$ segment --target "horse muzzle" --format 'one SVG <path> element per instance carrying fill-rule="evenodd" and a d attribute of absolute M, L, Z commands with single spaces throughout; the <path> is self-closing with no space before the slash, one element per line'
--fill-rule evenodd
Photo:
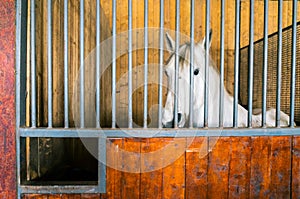
<path fill-rule="evenodd" d="M 178 113 L 177 117 L 178 121 L 177 120 L 178 127 L 184 127 L 185 122 L 185 118 L 183 114 L 182 113 Z M 165 123 L 163 123 L 163 128 L 174 128 L 174 118 L 173 116 L 173 120 Z"/>

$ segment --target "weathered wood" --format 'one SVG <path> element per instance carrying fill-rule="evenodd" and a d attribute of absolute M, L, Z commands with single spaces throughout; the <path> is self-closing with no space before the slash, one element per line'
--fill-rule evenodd
<path fill-rule="evenodd" d="M 271 158 L 270 160 L 271 174 L 270 178 L 271 180 L 270 193 L 271 191 L 270 197 L 283 198 L 290 196 L 291 178 L 291 137 L 273 137 L 272 140 Z"/>
<path fill-rule="evenodd" d="M 163 159 L 165 167 L 163 169 L 163 175 L 162 198 L 176 198 L 180 199 L 185 197 L 185 178 L 182 176 L 185 176 L 185 155 L 186 139 L 182 138 L 177 138 L 171 139 L 165 138 L 163 142 L 167 143 L 167 147 L 162 151 L 164 159 Z"/>
<path fill-rule="evenodd" d="M 291 188 L 292 194 L 292 198 L 299 198 L 300 194 L 300 138 L 299 136 L 295 136 L 296 137 L 293 137 L 292 155 L 292 182 Z"/>
<path fill-rule="evenodd" d="M 252 145 L 251 164 L 250 162 L 251 168 L 250 189 L 250 198 L 266 198 L 270 197 L 270 174 L 271 170 L 270 166 L 271 146 L 271 142 L 269 137 L 253 137 L 252 140 Z"/>
<path fill-rule="evenodd" d="M 197 138 L 152 138 L 143 139 L 125 138 L 107 139 L 107 194 L 102 194 L 70 195 L 66 194 L 60 195 L 27 195 L 23 198 L 126 198 L 228 198 L 284 198 L 289 197 L 298 198 L 299 192 L 299 137 L 230 137 L 210 138 L 197 137 Z M 293 138 L 293 145 L 291 141 Z"/>
<path fill-rule="evenodd" d="M 107 177 L 106 192 L 107 198 L 121 198 L 121 189 L 122 185 L 121 178 L 120 164 L 122 160 L 119 151 L 119 146 L 121 149 L 122 143 L 122 139 L 108 139 L 107 142 Z"/>
<path fill-rule="evenodd" d="M 163 173 L 163 159 L 155 154 L 162 154 L 160 153 L 164 148 L 166 143 L 163 142 L 164 138 L 153 138 L 151 139 L 143 139 L 141 143 L 141 178 L 140 191 L 141 189 L 140 197 L 143 198 L 162 198 L 162 193 Z"/>
<path fill-rule="evenodd" d="M 230 152 L 231 154 L 231 139 L 227 137 L 212 137 L 214 138 L 209 138 L 209 151 L 210 151 L 208 159 L 208 198 L 227 198 L 228 194 L 229 178 Z"/>
<path fill-rule="evenodd" d="M 186 156 L 186 198 L 194 199 L 201 198 L 207 198 L 207 192 L 208 180 L 207 182 L 208 177 L 207 173 L 208 167 L 208 153 L 207 149 L 208 139 L 199 137 L 201 138 L 196 137 L 198 138 L 194 138 L 193 142 L 188 147 L 187 145 Z"/>
<path fill-rule="evenodd" d="M 249 198 L 250 188 L 249 184 L 250 174 L 250 163 L 249 165 L 251 154 L 251 138 L 249 137 L 235 137 L 231 138 L 231 152 L 230 156 L 229 175 L 229 197 L 232 198 Z"/>
<path fill-rule="evenodd" d="M 120 180 L 122 184 L 121 189 L 121 198 L 125 198 L 129 199 L 134 198 L 139 198 L 140 194 L 140 173 L 141 155 L 140 148 L 141 142 L 140 144 L 140 139 L 128 138 L 127 138 L 123 140 L 123 146 L 121 151 L 122 165 L 123 172 L 121 174 L 121 178 Z"/>

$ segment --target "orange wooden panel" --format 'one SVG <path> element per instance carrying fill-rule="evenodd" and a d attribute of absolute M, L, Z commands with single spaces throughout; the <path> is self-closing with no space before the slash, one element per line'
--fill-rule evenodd
<path fill-rule="evenodd" d="M 229 197 L 232 198 L 249 198 L 249 193 L 250 185 L 249 187 L 250 175 L 250 163 L 249 165 L 251 154 L 251 138 L 249 137 L 232 137 L 231 140 L 231 153 L 229 171 Z"/>
<path fill-rule="evenodd" d="M 188 147 L 186 151 L 186 198 L 192 199 L 203 198 L 207 198 L 207 175 L 208 159 L 207 150 L 208 138 L 196 137 L 198 138 L 194 138 L 193 142 Z"/>
<path fill-rule="evenodd" d="M 141 139 L 130 138 L 127 138 L 123 139 L 123 144 L 124 150 L 121 156 L 122 160 L 122 168 L 125 171 L 121 173 L 121 180 L 120 178 L 121 184 L 121 198 L 139 198 L 140 192 L 140 155 L 141 146 L 140 141 Z"/>
<path fill-rule="evenodd" d="M 270 137 L 253 137 L 252 140 L 252 145 L 251 166 L 251 170 L 250 191 L 250 198 L 269 198 L 270 196 L 270 174 L 271 170 L 270 165 L 271 142 Z"/>
<path fill-rule="evenodd" d="M 293 139 L 293 145 L 292 162 L 292 198 L 299 198 L 300 196 L 300 136 L 295 136 Z"/>
<path fill-rule="evenodd" d="M 100 199 L 101 198 L 101 194 L 81 194 L 81 199 Z"/>
<path fill-rule="evenodd" d="M 270 197 L 275 198 L 285 198 L 290 196 L 290 190 L 291 182 L 290 184 L 291 172 L 291 137 L 273 137 L 272 140 L 271 163 L 270 161 L 271 171 L 271 185 L 270 189 L 271 193 Z"/>
<path fill-rule="evenodd" d="M 164 138 L 153 138 L 149 139 L 143 139 L 142 143 L 141 144 L 141 192 L 140 194 L 141 198 L 162 198 L 162 183 L 163 179 L 162 170 L 163 159 L 162 159 L 158 156 L 162 153 L 160 153 L 164 148 L 165 144 L 164 142 Z"/>
<path fill-rule="evenodd" d="M 228 192 L 228 182 L 230 154 L 230 151 L 231 139 L 227 137 L 221 137 L 219 138 L 215 137 L 211 137 L 213 138 L 209 138 L 209 150 L 212 150 L 209 154 L 208 173 L 208 198 L 227 198 Z M 211 144 L 215 143 L 215 145 L 214 146 Z"/>
<path fill-rule="evenodd" d="M 161 198 L 174 198 L 178 199 L 186 197 L 185 196 L 185 155 L 186 139 L 184 138 L 165 138 L 164 141 L 168 144 L 162 152 L 163 154 L 164 160 L 163 158 L 164 164 L 169 165 L 164 168 L 163 169 L 163 197 Z"/>
<path fill-rule="evenodd" d="M 119 164 L 121 163 L 121 159 L 120 155 L 119 150 L 122 146 L 122 139 L 108 139 L 107 142 L 107 166 L 106 187 L 106 192 L 107 198 L 121 198 L 121 183 L 120 179 L 121 177 L 121 173 Z"/>

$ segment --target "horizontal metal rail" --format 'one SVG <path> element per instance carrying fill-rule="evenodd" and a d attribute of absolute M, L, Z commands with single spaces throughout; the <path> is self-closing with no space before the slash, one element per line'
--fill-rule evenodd
<path fill-rule="evenodd" d="M 89 138 L 127 138 L 131 137 L 138 138 L 145 138 L 168 137 L 199 137 L 203 136 L 208 137 L 213 137 L 218 136 L 222 137 L 235 136 L 237 137 L 246 136 L 296 136 L 300 135 L 300 128 L 293 128 L 287 127 L 289 128 L 216 128 L 194 129 L 172 129 L 174 128 L 166 129 L 161 129 L 151 128 L 143 129 L 145 128 L 125 129 L 109 129 L 111 128 L 104 129 L 84 128 L 86 129 L 66 128 L 55 128 L 50 131 L 46 128 L 20 128 L 20 137 L 47 137 L 62 138 L 66 137 L 75 138 Z"/>
<path fill-rule="evenodd" d="M 91 186 L 91 185 L 80 186 L 82 185 L 58 185 L 44 186 L 38 185 L 40 186 L 27 185 L 23 185 L 19 187 L 20 192 L 23 194 L 57 194 L 66 193 L 70 194 L 75 193 L 73 194 L 82 193 L 100 193 L 99 187 L 95 185 Z"/>

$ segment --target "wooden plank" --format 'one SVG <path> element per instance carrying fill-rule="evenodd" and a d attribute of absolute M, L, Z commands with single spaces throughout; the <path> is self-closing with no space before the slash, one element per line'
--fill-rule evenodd
<path fill-rule="evenodd" d="M 270 174 L 271 170 L 270 166 L 271 144 L 271 142 L 270 137 L 253 137 L 252 140 L 252 146 L 251 165 L 251 169 L 250 190 L 250 198 L 269 198 L 270 196 Z"/>
<path fill-rule="evenodd" d="M 186 198 L 192 199 L 195 198 L 207 198 L 207 180 L 208 154 L 207 156 L 208 151 L 207 150 L 208 138 L 196 137 L 198 138 L 194 138 L 193 142 L 188 147 L 187 145 L 186 156 L 186 191 Z"/>
<path fill-rule="evenodd" d="M 297 198 L 299 199 L 300 195 L 300 136 L 295 136 L 293 139 L 292 159 L 292 182 L 291 188 L 292 194 L 292 198 Z"/>
<path fill-rule="evenodd" d="M 290 196 L 290 190 L 291 182 L 290 184 L 291 174 L 291 137 L 273 137 L 272 140 L 272 146 L 270 164 L 271 168 L 271 172 L 270 197 L 275 198 L 284 198 L 288 196 Z"/>
<path fill-rule="evenodd" d="M 164 142 L 164 138 L 152 138 L 148 139 L 143 139 L 141 143 L 141 184 L 140 191 L 141 189 L 140 198 L 162 198 L 162 189 L 163 175 L 162 169 L 163 165 L 163 159 L 160 157 L 158 157 L 162 154 L 160 153 L 163 148 L 166 144 Z"/>
<path fill-rule="evenodd" d="M 210 154 L 209 152 L 208 169 L 208 198 L 227 198 L 228 192 L 228 182 L 230 155 L 230 151 L 231 139 L 227 137 L 210 137 L 209 140 L 209 148 Z"/>
<path fill-rule="evenodd" d="M 249 187 L 250 175 L 250 163 L 249 165 L 251 154 L 251 138 L 249 137 L 232 137 L 231 140 L 231 153 L 229 169 L 229 198 L 249 198 L 249 193 L 250 185 Z"/>
<path fill-rule="evenodd" d="M 123 150 L 121 150 L 122 166 L 122 171 L 120 180 L 122 184 L 121 185 L 121 198 L 129 198 L 127 199 L 135 198 L 139 198 L 140 196 L 140 172 L 141 156 L 140 152 L 141 148 L 140 139 L 130 138 L 126 138 L 124 139 L 123 140 Z"/>
<path fill-rule="evenodd" d="M 106 188 L 106 192 L 107 198 L 121 198 L 121 189 L 122 183 L 120 179 L 121 179 L 121 167 L 120 169 L 121 158 L 120 154 L 119 149 L 122 145 L 122 139 L 107 139 L 107 158 L 106 163 L 107 167 Z"/>
<path fill-rule="evenodd" d="M 164 141 L 167 144 L 163 151 L 162 151 L 164 159 L 163 158 L 165 168 L 163 168 L 163 184 L 162 188 L 163 188 L 162 198 L 174 198 L 178 199 L 186 197 L 185 196 L 185 155 L 186 139 L 184 138 L 165 138 Z"/>

